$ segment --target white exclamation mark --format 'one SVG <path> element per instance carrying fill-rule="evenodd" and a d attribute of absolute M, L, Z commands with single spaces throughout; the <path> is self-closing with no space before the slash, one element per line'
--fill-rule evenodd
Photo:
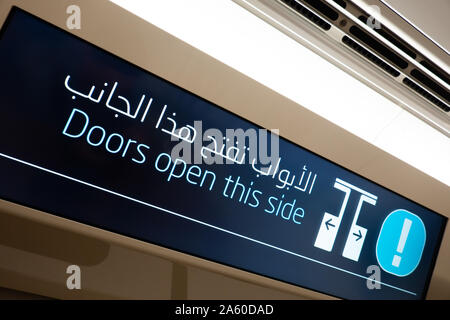
<path fill-rule="evenodd" d="M 400 237 L 397 248 L 397 253 L 402 254 L 412 223 L 412 221 L 406 218 L 405 218 L 402 229 Z M 398 267 L 399 267 L 401 260 L 401 256 L 397 255 L 394 255 L 392 263 L 393 266 Z"/>

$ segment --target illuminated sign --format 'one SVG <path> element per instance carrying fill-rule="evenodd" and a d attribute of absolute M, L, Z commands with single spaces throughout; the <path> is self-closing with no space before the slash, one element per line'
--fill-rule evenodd
<path fill-rule="evenodd" d="M 0 43 L 0 102 L 0 197 L 56 215 L 302 287 L 349 299 L 419 299 L 425 296 L 447 218 L 428 209 L 247 121 L 197 96 L 15 7 L 2 28 Z"/>

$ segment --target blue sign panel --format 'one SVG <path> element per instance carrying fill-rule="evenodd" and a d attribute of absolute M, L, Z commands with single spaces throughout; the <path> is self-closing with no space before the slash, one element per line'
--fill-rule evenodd
<path fill-rule="evenodd" d="M 421 299 L 425 296 L 447 219 L 430 210 L 248 121 L 218 106 L 15 7 L 10 14 L 0 33 L 0 198 L 83 223 L 188 254 L 331 295 L 351 299 Z"/>

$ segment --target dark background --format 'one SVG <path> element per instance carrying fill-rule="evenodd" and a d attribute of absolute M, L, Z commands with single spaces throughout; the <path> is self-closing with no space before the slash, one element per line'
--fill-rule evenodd
<path fill-rule="evenodd" d="M 250 165 L 200 165 L 201 169 L 216 172 L 215 188 L 210 191 L 180 179 L 166 182 L 167 174 L 158 172 L 153 165 L 158 154 L 171 151 L 176 142 L 170 142 L 170 136 L 154 128 L 162 108 L 166 103 L 170 112 L 177 112 L 176 121 L 183 125 L 203 120 L 203 130 L 216 127 L 224 132 L 228 128 L 260 128 L 221 108 L 22 11 L 15 9 L 2 29 L 0 41 L 0 143 L 0 197 L 57 215 L 204 258 L 340 297 L 352 299 L 416 299 L 424 297 L 446 219 L 425 208 L 285 140 L 280 138 L 281 168 L 300 174 L 304 164 L 318 176 L 311 195 L 292 189 L 286 191 L 275 187 L 276 181 L 268 177 L 257 177 Z M 8 159 L 4 154 L 219 227 L 335 266 L 367 277 L 367 266 L 376 264 L 375 247 L 381 224 L 388 214 L 397 209 L 405 209 L 418 215 L 426 225 L 427 237 L 421 262 L 415 271 L 407 277 L 397 277 L 382 271 L 380 281 L 418 294 L 414 296 L 385 286 L 378 290 L 368 290 L 364 279 L 235 236 L 99 190 Z M 379 197 L 376 206 L 365 204 L 357 224 L 369 230 L 358 263 L 341 256 L 359 196 L 353 191 L 333 249 L 330 253 L 313 246 L 324 212 L 338 214 L 344 193 L 332 187 L 337 177 Z M 92 147 L 84 138 L 70 139 L 61 133 L 73 107 L 90 114 L 91 125 L 101 125 L 109 134 L 117 133 L 150 146 L 145 164 L 133 163 L 130 158 L 107 152 L 104 147 Z M 145 122 L 121 116 L 114 118 L 114 112 L 105 106 L 108 90 L 99 104 L 79 97 L 74 100 L 63 82 L 69 73 L 71 88 L 87 93 L 92 85 L 101 88 L 106 81 L 110 87 L 116 80 L 119 84 L 116 93 L 129 98 L 132 108 L 137 106 L 142 93 L 154 100 Z M 263 192 L 258 209 L 221 196 L 224 178 L 231 174 Z M 300 225 L 265 212 L 267 195 L 282 196 L 290 200 L 297 199 L 297 206 L 303 207 L 305 214 Z"/>

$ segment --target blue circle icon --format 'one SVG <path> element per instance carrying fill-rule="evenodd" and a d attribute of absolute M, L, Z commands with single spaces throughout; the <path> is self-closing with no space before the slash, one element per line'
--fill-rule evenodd
<path fill-rule="evenodd" d="M 384 271 L 402 277 L 409 275 L 415 270 L 419 263 L 422 255 L 426 239 L 426 230 L 423 221 L 416 215 L 408 211 L 402 209 L 398 209 L 389 214 L 384 221 L 379 234 L 376 246 L 376 256 L 379 264 Z"/>

